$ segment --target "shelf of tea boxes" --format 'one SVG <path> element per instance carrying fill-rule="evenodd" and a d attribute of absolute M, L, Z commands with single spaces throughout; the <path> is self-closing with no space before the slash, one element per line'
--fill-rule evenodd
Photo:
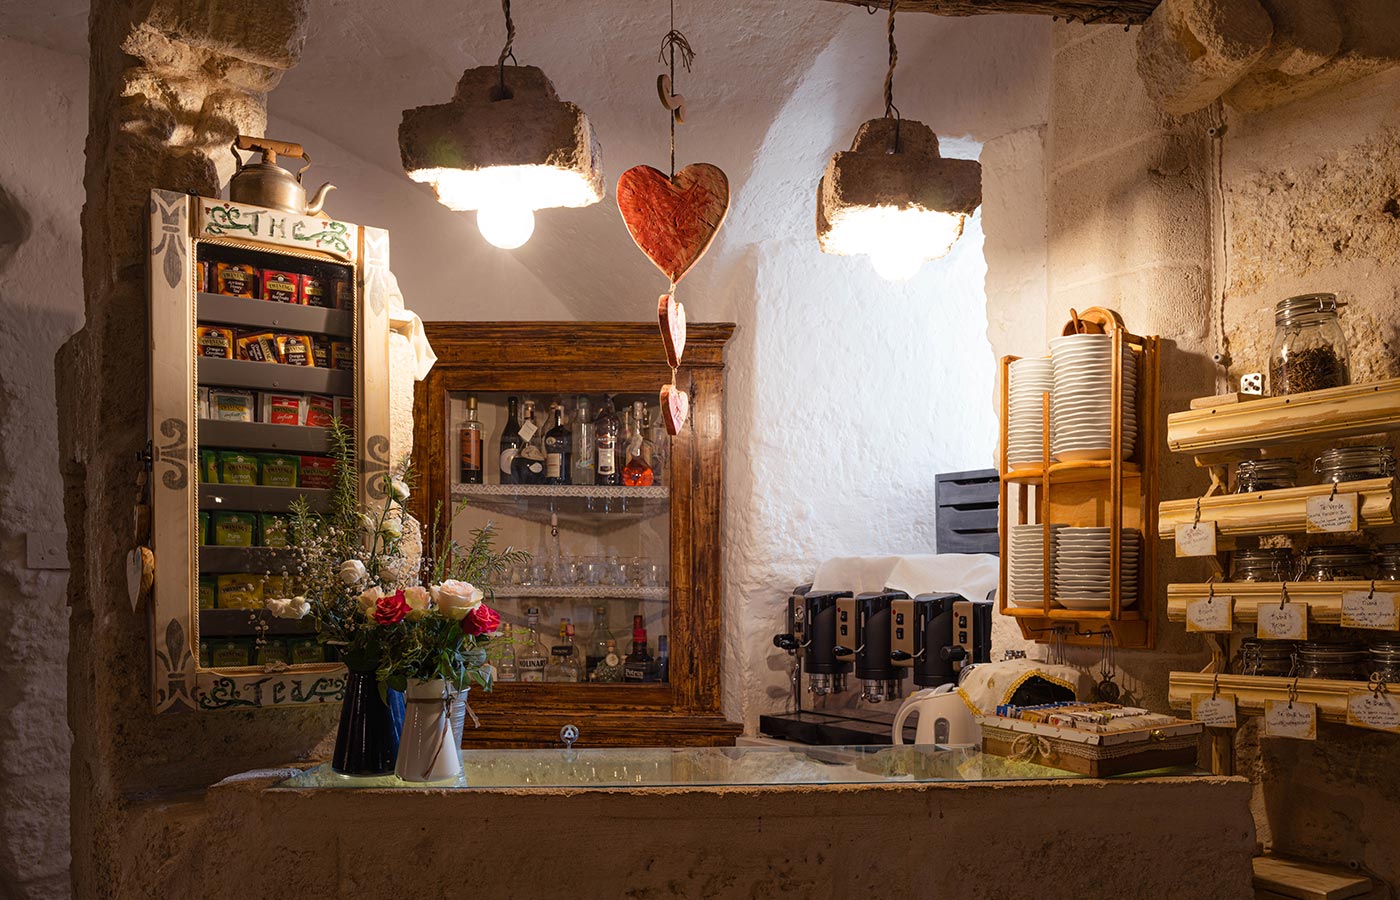
<path fill-rule="evenodd" d="M 258 547 L 234 547 L 210 545 L 202 545 L 199 549 L 199 566 L 201 574 L 230 574 L 253 573 L 281 574 L 289 571 L 295 561 L 291 551 L 276 548 Z"/>
<path fill-rule="evenodd" d="M 547 524 L 555 516 L 561 524 L 592 530 L 623 526 L 668 513 L 670 492 L 666 486 L 543 485 L 455 484 L 451 490 L 454 501 L 467 500 L 470 505 L 487 511 Z"/>
<path fill-rule="evenodd" d="M 1204 456 L 1242 453 L 1246 455 L 1270 447 L 1400 430 L 1400 378 L 1276 397 L 1249 400 L 1172 413 L 1167 418 L 1167 443 L 1172 451 Z"/>
<path fill-rule="evenodd" d="M 352 396 L 354 392 L 354 372 L 347 370 L 219 358 L 199 358 L 198 363 L 198 380 L 200 385 L 239 388 L 266 391 L 302 392 L 346 396 Z"/>
<path fill-rule="evenodd" d="M 341 310 L 200 292 L 197 301 L 197 318 L 202 323 L 219 324 L 298 333 L 313 333 L 349 339 L 353 336 L 354 324 L 353 312 Z"/>
<path fill-rule="evenodd" d="M 206 448 L 264 450 L 292 453 L 326 454 L 330 451 L 329 429 L 320 427 L 200 419 L 198 427 L 199 446 Z"/>
<path fill-rule="evenodd" d="M 291 503 L 301 497 L 305 497 L 313 512 L 323 512 L 327 509 L 330 490 L 318 489 L 200 483 L 199 489 L 199 510 L 206 511 L 287 512 Z"/>
<path fill-rule="evenodd" d="M 200 609 L 199 614 L 200 638 L 217 636 L 224 637 L 267 635 L 297 636 L 315 634 L 315 624 L 307 620 L 280 619 L 271 615 L 264 610 L 242 609 Z"/>
<path fill-rule="evenodd" d="M 1198 502 L 1200 520 L 1215 523 L 1219 534 L 1230 536 L 1268 535 L 1305 532 L 1307 528 L 1306 510 L 1308 498 L 1327 497 L 1335 490 L 1331 483 L 1249 493 L 1221 494 L 1200 498 L 1162 501 L 1159 506 L 1158 527 L 1159 538 L 1173 540 L 1177 526 L 1190 524 L 1196 519 Z M 1364 528 L 1381 527 L 1395 524 L 1395 478 L 1388 477 L 1341 483 L 1335 487 L 1337 493 L 1358 495 L 1357 507 L 1360 526 Z"/>
<path fill-rule="evenodd" d="M 1219 582 L 1215 583 L 1183 583 L 1169 584 L 1167 590 L 1169 622 L 1185 622 L 1187 604 L 1210 597 L 1213 587 L 1215 597 L 1233 597 L 1233 618 L 1236 623 L 1253 623 L 1257 621 L 1258 607 L 1263 604 L 1281 602 L 1283 585 L 1275 582 Z M 1372 591 L 1400 594 L 1400 582 L 1386 581 L 1333 581 L 1329 582 L 1287 582 L 1289 602 L 1306 603 L 1310 622 L 1321 624 L 1340 624 L 1342 595 L 1348 591 Z"/>
<path fill-rule="evenodd" d="M 548 599 L 611 600 L 648 600 L 663 601 L 669 599 L 669 587 L 654 587 L 587 585 L 564 585 L 536 586 L 508 585 L 495 590 L 495 597 L 499 599 Z"/>
<path fill-rule="evenodd" d="M 1295 679 L 1287 677 L 1229 675 L 1218 675 L 1218 687 L 1220 694 L 1234 694 L 1237 712 L 1241 714 L 1262 715 L 1266 700 L 1288 700 Z M 1370 689 L 1367 682 L 1300 678 L 1296 682 L 1296 700 L 1317 705 L 1319 719 L 1325 721 L 1346 723 L 1348 695 Z M 1173 709 L 1190 710 L 1192 695 L 1211 694 L 1216 690 L 1217 675 L 1206 672 L 1170 672 L 1168 702 Z"/>

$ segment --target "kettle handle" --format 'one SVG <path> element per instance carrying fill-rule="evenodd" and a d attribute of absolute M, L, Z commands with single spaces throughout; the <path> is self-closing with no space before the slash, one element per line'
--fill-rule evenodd
<path fill-rule="evenodd" d="M 903 725 L 910 713 L 915 711 L 920 701 L 931 697 L 950 692 L 956 689 L 956 685 L 949 683 L 932 688 L 921 690 L 908 697 L 897 712 L 892 727 L 892 744 L 897 745 L 903 745 Z"/>
<path fill-rule="evenodd" d="M 238 135 L 234 144 L 236 157 L 236 149 L 262 152 L 264 162 L 275 164 L 279 155 L 304 159 L 305 164 L 295 175 L 300 182 L 302 174 L 311 166 L 311 159 L 299 143 L 246 135 Z M 239 158 L 240 168 L 243 161 Z"/>

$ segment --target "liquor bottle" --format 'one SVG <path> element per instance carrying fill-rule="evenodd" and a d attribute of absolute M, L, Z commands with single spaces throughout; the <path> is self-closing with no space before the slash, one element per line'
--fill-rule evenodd
<path fill-rule="evenodd" d="M 516 652 L 514 644 L 513 626 L 507 623 L 502 628 L 501 644 L 502 648 L 498 662 L 496 666 L 495 681 L 500 682 L 515 682 L 519 680 Z"/>
<path fill-rule="evenodd" d="M 648 462 L 653 470 L 654 484 L 659 485 L 664 484 L 669 476 L 669 465 L 670 435 L 666 432 L 658 406 L 655 416 L 651 415 L 648 408 L 649 427 L 648 435 L 651 446 Z"/>
<path fill-rule="evenodd" d="M 647 486 L 652 484 L 654 479 L 652 470 L 643 458 L 643 451 L 645 444 L 642 427 L 644 404 L 640 401 L 636 401 L 627 419 L 629 423 L 626 455 L 628 460 L 623 468 L 622 479 L 624 484 L 630 486 Z"/>
<path fill-rule="evenodd" d="M 482 431 L 477 412 L 478 407 L 476 396 L 469 396 L 467 402 L 467 418 L 460 430 L 460 482 L 471 484 L 481 484 L 483 480 L 482 451 Z"/>
<path fill-rule="evenodd" d="M 623 671 L 623 681 L 628 682 L 642 682 L 647 681 L 648 669 L 654 662 L 647 649 L 647 632 L 644 624 L 643 615 L 634 615 L 633 622 L 633 643 L 632 652 L 628 654 L 624 662 Z"/>
<path fill-rule="evenodd" d="M 519 405 L 519 398 L 511 395 L 508 399 L 508 419 L 501 436 L 499 455 L 499 475 L 501 484 L 514 484 L 513 463 L 524 443 L 520 436 Z"/>
<path fill-rule="evenodd" d="M 607 609 L 605 605 L 595 606 L 592 632 L 587 645 L 586 660 L 586 668 L 590 677 L 607 652 L 608 644 L 615 644 L 614 636 L 607 625 Z"/>
<path fill-rule="evenodd" d="M 659 635 L 657 642 L 656 681 L 664 683 L 669 682 L 669 643 L 667 635 Z"/>
<path fill-rule="evenodd" d="M 596 456 L 595 485 L 621 485 L 621 473 L 617 458 L 620 425 L 611 396 L 606 396 L 601 410 L 595 421 L 595 444 Z"/>
<path fill-rule="evenodd" d="M 593 419 L 588 398 L 584 395 L 577 395 L 575 403 L 572 430 L 573 466 L 574 470 L 570 480 L 571 484 L 593 485 L 596 461 Z"/>
<path fill-rule="evenodd" d="M 580 668 L 575 647 L 573 643 L 573 629 L 568 618 L 560 618 L 558 642 L 551 647 L 549 663 L 545 671 L 545 681 L 553 683 L 575 683 L 581 680 Z"/>
<path fill-rule="evenodd" d="M 525 645 L 517 654 L 518 680 L 522 682 L 544 682 L 547 659 L 541 645 L 538 632 L 539 612 L 538 608 L 532 607 L 526 610 L 526 625 L 528 633 Z"/>
<path fill-rule="evenodd" d="M 544 439 L 546 455 L 545 483 L 558 485 L 569 484 L 572 472 L 573 449 L 571 432 L 563 423 L 563 407 L 555 407 L 554 412 L 554 427 L 549 430 Z"/>
<path fill-rule="evenodd" d="M 616 642 L 613 638 L 606 641 L 604 652 L 598 663 L 591 672 L 590 681 L 598 683 L 620 683 L 623 679 L 623 668 L 622 661 L 617 652 Z"/>
<path fill-rule="evenodd" d="M 518 453 L 512 463 L 514 483 L 521 484 L 543 484 L 545 475 L 545 456 L 538 424 L 535 420 L 535 400 L 525 400 L 519 428 L 519 433 L 522 443 Z"/>

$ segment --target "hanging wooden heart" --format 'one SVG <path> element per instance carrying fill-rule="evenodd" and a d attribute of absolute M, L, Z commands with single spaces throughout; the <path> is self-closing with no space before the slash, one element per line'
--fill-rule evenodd
<path fill-rule="evenodd" d="M 658 303 L 658 313 L 659 327 L 669 367 L 674 369 L 679 366 L 684 350 L 686 339 L 686 317 L 684 305 L 675 299 L 674 294 L 668 293 L 660 296 Z"/>
<path fill-rule="evenodd" d="M 689 411 L 689 397 L 687 393 L 673 384 L 667 384 L 662 386 L 660 393 L 660 402 L 664 423 L 668 433 L 673 436 L 678 435 L 687 420 Z"/>
<path fill-rule="evenodd" d="M 623 173 L 618 182 L 617 201 L 623 219 L 636 244 L 673 284 L 678 283 L 705 253 L 721 226 L 729 208 L 729 186 L 724 172 L 716 166 L 702 163 L 685 166 L 671 178 L 649 166 L 636 166 Z"/>

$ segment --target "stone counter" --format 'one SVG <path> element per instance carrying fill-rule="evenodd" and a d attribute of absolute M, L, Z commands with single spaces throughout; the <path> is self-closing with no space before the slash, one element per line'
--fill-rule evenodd
<path fill-rule="evenodd" d="M 279 788 L 276 777 L 225 783 L 177 804 L 149 800 L 130 810 L 126 884 L 111 895 L 233 899 L 292 897 L 302 900 L 475 897 L 586 900 L 593 898 L 831 898 L 895 897 L 1078 900 L 1105 898 L 1249 898 L 1255 837 L 1246 779 L 1208 776 L 1106 781 L 1094 780 L 844 786 L 774 786 L 729 788 L 413 790 L 330 790 Z"/>

